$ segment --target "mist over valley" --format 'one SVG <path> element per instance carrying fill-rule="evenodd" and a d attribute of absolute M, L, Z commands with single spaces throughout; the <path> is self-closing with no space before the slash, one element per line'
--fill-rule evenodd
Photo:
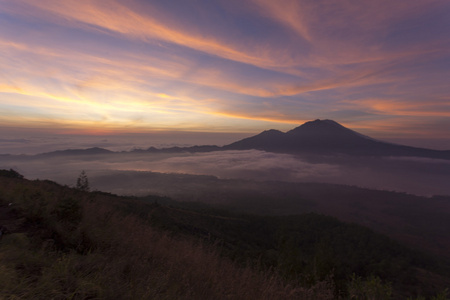
<path fill-rule="evenodd" d="M 29 178 L 49 179 L 67 185 L 73 185 L 76 177 L 83 169 L 88 173 L 94 189 L 125 195 L 143 195 L 156 192 L 166 193 L 150 182 L 146 181 L 146 172 L 177 174 L 208 175 L 223 179 L 240 179 L 260 181 L 317 182 L 350 185 L 374 189 L 404 192 L 423 196 L 450 195 L 450 151 L 442 151 L 411 147 L 381 142 L 352 131 L 331 120 L 316 120 L 304 124 L 284 134 L 278 131 L 266 131 L 258 135 L 223 146 L 176 146 L 157 148 L 152 146 L 139 148 L 128 151 L 114 151 L 114 148 L 91 148 L 75 150 L 63 150 L 33 155 L 0 155 L 0 167 L 15 169 Z M 109 181 L 102 180 L 105 176 L 124 173 L 133 178 L 134 185 L 115 180 L 112 176 Z"/>

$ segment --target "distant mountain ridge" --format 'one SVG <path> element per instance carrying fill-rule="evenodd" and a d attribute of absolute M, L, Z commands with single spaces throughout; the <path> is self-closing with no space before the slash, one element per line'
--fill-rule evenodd
<path fill-rule="evenodd" d="M 394 144 L 381 141 L 369 137 L 347 128 L 332 120 L 318 120 L 308 122 L 285 133 L 277 130 L 271 130 L 265 131 L 255 136 L 238 141 L 223 147 L 223 149 L 232 150 L 243 150 L 254 149 L 275 152 L 298 154 L 302 153 L 307 154 L 342 154 L 364 156 L 412 156 L 443 159 L 450 159 L 450 151 L 434 150 Z"/>
<path fill-rule="evenodd" d="M 146 149 L 136 149 L 129 152 L 134 153 L 178 153 L 189 152 L 193 153 L 232 150 L 251 150 L 251 149 L 282 153 L 295 154 L 343 155 L 360 156 L 373 156 L 378 157 L 395 156 L 418 157 L 450 160 L 450 150 L 435 150 L 408 146 L 390 143 L 377 140 L 347 128 L 332 120 L 322 120 L 318 119 L 316 120 L 307 122 L 302 125 L 284 133 L 278 130 L 272 129 L 264 131 L 254 136 L 240 140 L 230 144 L 221 147 L 213 145 L 207 145 L 187 147 L 178 147 L 164 148 L 160 149 L 153 147 Z M 107 155 L 123 152 L 115 152 L 101 148 L 95 147 L 86 149 L 71 149 L 40 154 L 45 156 L 60 155 Z"/>
<path fill-rule="evenodd" d="M 69 155 L 102 155 L 115 153 L 113 151 L 98 147 L 91 147 L 93 148 L 81 149 L 74 149 L 58 150 L 56 151 L 39 154 L 37 155 L 40 156 L 49 156 L 62 155 L 60 156 Z"/>

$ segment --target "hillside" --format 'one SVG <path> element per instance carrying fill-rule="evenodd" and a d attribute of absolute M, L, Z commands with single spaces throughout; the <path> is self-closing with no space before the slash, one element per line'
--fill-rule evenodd
<path fill-rule="evenodd" d="M 205 207 L 188 207 L 184 204 L 163 205 L 168 199 L 153 196 L 144 201 L 137 199 L 120 197 L 99 192 L 88 193 L 61 186 L 49 181 L 32 181 L 2 176 L 0 180 L 0 215 L 3 226 L 10 228 L 0 242 L 1 298 L 48 299 L 87 299 L 130 299 L 281 299 L 333 299 L 373 293 L 367 288 L 374 285 L 379 299 L 385 299 L 390 292 L 396 299 L 420 295 L 434 295 L 443 290 L 449 282 L 450 272 L 447 263 L 408 249 L 361 226 L 340 222 L 336 219 L 315 214 L 308 214 L 285 217 L 267 217 L 232 213 Z"/>
<path fill-rule="evenodd" d="M 244 265 L 250 264 L 258 268 L 276 270 L 283 278 L 301 285 L 306 285 L 331 278 L 335 289 L 335 295 L 347 296 L 349 280 L 353 274 L 365 278 L 381 278 L 383 283 L 389 282 L 392 287 L 394 299 L 402 299 L 416 295 L 433 295 L 438 288 L 444 289 L 450 282 L 450 265 L 446 262 L 407 248 L 388 238 L 360 225 L 341 222 L 334 218 L 312 213 L 279 217 L 272 217 L 231 213 L 200 206 L 196 208 L 188 206 L 158 206 L 149 213 L 151 223 L 158 227 L 170 230 L 178 235 L 192 235 L 200 238 L 211 244 L 219 245 L 223 254 Z"/>
<path fill-rule="evenodd" d="M 264 215 L 282 216 L 294 214 L 302 214 L 311 212 L 333 216 L 342 221 L 353 222 L 370 228 L 409 245 L 450 259 L 450 232 L 446 229 L 450 227 L 450 196 L 421 197 L 409 194 L 390 191 L 369 189 L 346 185 L 305 182 L 255 181 L 248 180 L 220 179 L 216 177 L 182 174 L 166 174 L 150 172 L 119 172 L 115 173 L 111 172 L 100 177 L 93 178 L 92 184 L 105 191 L 109 186 L 114 185 L 112 192 L 119 193 L 124 185 L 129 189 L 139 190 L 146 186 L 148 193 L 166 195 L 179 202 L 199 202 L 234 211 Z"/>
<path fill-rule="evenodd" d="M 238 267 L 229 259 L 220 257 L 214 248 L 203 245 L 191 238 L 173 237 L 165 231 L 157 229 L 124 208 L 131 207 L 139 211 L 144 207 L 151 208 L 140 201 L 117 197 L 111 194 L 82 192 L 55 184 L 49 181 L 30 181 L 18 178 L 0 177 L 0 215 L 3 235 L 0 241 L 0 299 L 286 299 L 311 299 L 317 296 L 327 298 L 331 291 L 320 286 L 305 288 L 289 286 L 274 274 L 259 272 L 248 267 Z"/>

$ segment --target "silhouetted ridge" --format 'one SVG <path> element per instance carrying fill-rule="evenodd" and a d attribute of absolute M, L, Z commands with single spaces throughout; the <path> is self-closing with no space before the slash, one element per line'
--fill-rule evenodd
<path fill-rule="evenodd" d="M 277 130 L 272 129 L 263 132 L 255 136 L 244 139 L 226 146 L 224 146 L 225 150 L 231 149 L 234 150 L 255 149 L 271 151 L 276 151 L 279 145 L 283 144 L 285 141 L 285 133 Z"/>
<path fill-rule="evenodd" d="M 275 130 L 271 130 L 265 131 L 255 136 L 244 139 L 223 147 L 226 150 L 238 150 L 255 149 L 269 151 L 288 153 L 327 154 L 341 154 L 367 156 L 413 156 L 446 159 L 450 159 L 450 151 L 441 151 L 397 145 L 376 140 L 347 128 L 332 120 L 318 120 L 308 122 L 285 133 Z"/>
<path fill-rule="evenodd" d="M 176 147 L 178 146 L 167 148 L 159 149 L 154 147 L 150 147 L 147 149 L 136 149 L 132 151 L 134 152 L 138 152 L 143 153 L 141 152 L 156 153 L 186 153 L 186 152 L 190 153 L 205 152 L 219 151 L 222 149 L 218 146 L 212 145 L 202 145 L 202 146 L 180 147 Z"/>
<path fill-rule="evenodd" d="M 154 147 L 146 149 L 136 149 L 130 152 L 137 153 L 188 153 L 207 152 L 229 150 L 248 150 L 253 149 L 274 152 L 294 154 L 320 154 L 331 155 L 340 154 L 362 156 L 406 156 L 423 157 L 437 159 L 450 159 L 450 151 L 433 150 L 393 144 L 374 139 L 347 128 L 332 120 L 322 120 L 319 119 L 307 122 L 285 133 L 272 129 L 264 131 L 257 135 L 249 137 L 222 147 L 212 145 L 208 145 L 187 147 L 175 147 L 159 149 Z M 41 154 L 39 154 L 45 156 L 70 155 L 105 155 L 117 153 L 101 148 L 95 147 L 87 149 L 72 149 Z"/>
<path fill-rule="evenodd" d="M 91 147 L 93 148 L 81 149 L 75 149 L 59 150 L 57 151 L 40 154 L 40 155 L 47 156 L 52 155 L 50 156 L 59 155 L 89 155 L 110 154 L 115 152 L 103 148 L 95 147 Z"/>
<path fill-rule="evenodd" d="M 347 128 L 332 120 L 321 120 L 317 119 L 317 120 L 304 123 L 304 124 L 289 131 L 285 134 L 292 135 L 327 135 L 338 134 L 342 136 L 344 135 L 359 136 L 361 135 L 354 131 Z"/>

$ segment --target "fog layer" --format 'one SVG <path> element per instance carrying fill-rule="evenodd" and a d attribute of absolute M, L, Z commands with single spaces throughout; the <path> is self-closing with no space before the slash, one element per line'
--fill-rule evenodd
<path fill-rule="evenodd" d="M 46 156 L 0 156 L 0 168 L 13 168 L 29 179 L 50 179 L 62 184 L 73 185 L 79 173 L 83 170 L 87 172 L 93 189 L 125 194 L 143 194 L 155 192 L 155 188 L 151 182 L 146 183 L 145 176 L 146 172 L 176 173 L 215 176 L 222 179 L 242 179 L 262 181 L 272 180 L 294 182 L 320 182 L 353 185 L 370 188 L 397 191 L 429 196 L 440 194 L 450 195 L 450 161 L 414 158 L 361 158 L 341 156 L 312 156 L 304 157 L 253 150 L 245 151 L 222 151 L 203 153 L 161 154 L 139 153 L 116 153 L 108 155 Z M 128 177 L 133 176 L 127 181 L 106 181 L 101 179 L 107 175 L 118 174 L 125 171 Z M 140 182 L 139 188 L 129 181 Z"/>

